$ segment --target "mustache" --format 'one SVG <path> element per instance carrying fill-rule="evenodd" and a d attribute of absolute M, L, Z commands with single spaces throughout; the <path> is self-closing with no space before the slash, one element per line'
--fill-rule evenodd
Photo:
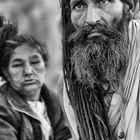
<path fill-rule="evenodd" d="M 84 41 L 95 40 L 97 41 L 98 40 L 96 35 L 91 37 L 89 37 L 90 34 L 95 33 L 100 34 L 100 39 L 101 37 L 104 41 L 106 36 L 107 38 L 109 37 L 110 39 L 118 41 L 122 39 L 122 37 L 123 37 L 121 32 L 120 32 L 115 29 L 110 28 L 105 25 L 103 25 L 99 23 L 98 23 L 94 25 L 87 25 L 82 28 L 77 30 L 71 34 L 68 40 L 69 42 L 73 42 L 76 45 L 81 44 L 86 42 Z"/>

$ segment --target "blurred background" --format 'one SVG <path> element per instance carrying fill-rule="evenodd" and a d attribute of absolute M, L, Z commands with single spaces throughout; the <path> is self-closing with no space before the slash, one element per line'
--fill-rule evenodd
<path fill-rule="evenodd" d="M 62 34 L 61 21 L 61 11 L 60 4 L 59 0 L 0 0 L 0 16 L 3 18 L 0 21 L 0 27 L 2 24 L 2 20 L 4 21 L 4 24 L 9 23 L 15 24 L 19 27 L 19 32 L 23 33 L 27 33 L 31 34 L 36 38 L 44 43 L 45 43 L 47 50 L 48 50 L 49 58 L 48 66 L 46 74 L 46 81 L 45 81 L 48 87 L 49 88 L 56 92 L 57 92 L 57 88 L 59 81 L 60 77 L 62 77 L 62 39 L 61 32 Z"/>

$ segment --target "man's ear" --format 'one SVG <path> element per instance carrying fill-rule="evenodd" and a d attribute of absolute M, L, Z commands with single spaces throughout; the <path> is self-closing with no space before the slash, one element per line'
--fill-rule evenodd
<path fill-rule="evenodd" d="M 125 12 L 129 12 L 130 11 L 130 7 L 128 3 L 125 3 L 124 6 Z"/>
<path fill-rule="evenodd" d="M 129 20 L 133 18 L 133 14 L 132 9 L 131 10 L 129 4 L 125 3 L 124 6 L 124 13 L 127 13 L 127 19 Z"/>
<path fill-rule="evenodd" d="M 140 1 L 138 0 L 136 0 L 135 4 L 132 10 L 133 16 L 133 18 L 139 20 L 140 18 Z"/>

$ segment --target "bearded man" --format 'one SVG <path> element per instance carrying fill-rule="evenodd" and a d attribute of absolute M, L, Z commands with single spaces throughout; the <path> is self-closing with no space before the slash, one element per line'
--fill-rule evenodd
<path fill-rule="evenodd" d="M 74 132 L 79 132 L 74 134 L 82 140 L 110 140 L 114 139 L 117 140 L 121 139 L 128 140 L 139 140 L 140 136 L 140 92 L 139 94 L 140 79 L 140 21 L 133 19 L 132 9 L 137 1 L 125 0 L 62 0 L 62 12 L 65 41 L 64 42 L 64 76 L 67 92 L 64 93 L 64 108 L 72 128 Z M 71 107 L 66 107 L 66 95 L 67 93 L 73 110 L 69 111 Z M 69 115 L 76 118 L 77 130 L 75 128 Z"/>

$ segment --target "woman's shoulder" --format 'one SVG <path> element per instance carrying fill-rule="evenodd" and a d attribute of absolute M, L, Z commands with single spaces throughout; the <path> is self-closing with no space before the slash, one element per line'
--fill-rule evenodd
<path fill-rule="evenodd" d="M 6 122 L 11 124 L 16 127 L 18 127 L 19 123 L 17 123 L 21 121 L 21 119 L 20 114 L 16 111 L 13 109 L 8 100 L 7 96 L 7 92 L 8 88 L 7 85 L 4 85 L 0 87 L 0 120 L 3 120 L 3 122 Z"/>
<path fill-rule="evenodd" d="M 2 112 L 6 113 L 10 115 L 14 115 L 18 113 L 12 108 L 12 107 L 9 102 L 8 97 L 8 88 L 9 88 L 7 84 L 5 84 L 1 86 L 0 89 L 0 112 Z"/>

